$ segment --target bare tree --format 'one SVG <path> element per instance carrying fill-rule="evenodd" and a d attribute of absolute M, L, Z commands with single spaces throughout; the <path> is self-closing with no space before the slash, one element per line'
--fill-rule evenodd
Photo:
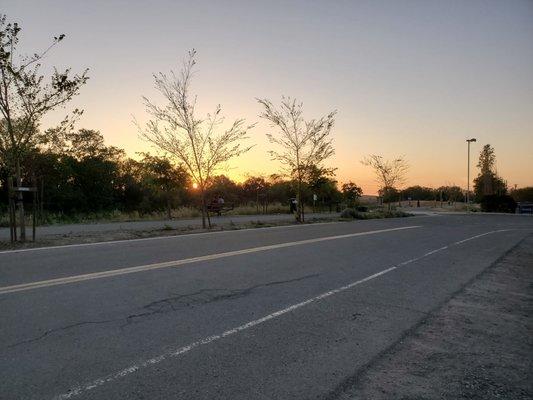
<path fill-rule="evenodd" d="M 44 115 L 68 102 L 78 93 L 80 88 L 88 79 L 86 69 L 81 75 L 72 75 L 69 68 L 61 72 L 55 69 L 49 83 L 45 83 L 45 77 L 39 73 L 42 60 L 51 49 L 64 39 L 64 34 L 54 37 L 50 46 L 42 52 L 27 56 L 17 55 L 17 50 L 21 28 L 17 23 L 8 23 L 5 15 L 0 15 L 0 111 L 1 115 L 0 126 L 0 156 L 9 169 L 16 177 L 17 187 L 22 185 L 21 159 L 28 148 L 34 145 L 39 134 L 38 125 Z M 22 193 L 19 192 L 17 201 L 19 210 L 20 228 L 20 239 L 25 240 L 24 210 Z M 60 126 L 67 127 L 69 119 L 65 119 Z"/>
<path fill-rule="evenodd" d="M 380 185 L 380 190 L 385 198 L 387 191 L 397 190 L 395 189 L 404 182 L 406 173 L 409 167 L 405 159 L 402 156 L 392 160 L 386 160 L 382 157 L 377 155 L 371 155 L 362 160 L 363 165 L 372 167 L 375 173 L 377 180 Z M 388 202 L 388 209 L 390 212 L 391 206 L 391 202 Z"/>
<path fill-rule="evenodd" d="M 167 153 L 185 165 L 193 180 L 197 184 L 200 191 L 202 204 L 202 224 L 205 229 L 207 217 L 207 224 L 211 227 L 206 198 L 206 190 L 213 173 L 219 169 L 228 161 L 248 151 L 251 147 L 240 146 L 243 139 L 247 139 L 248 132 L 254 125 L 246 125 L 244 119 L 236 119 L 229 128 L 217 134 L 218 127 L 225 121 L 221 114 L 221 106 L 217 106 L 213 114 L 208 114 L 204 120 L 195 116 L 196 97 L 190 95 L 190 85 L 194 67 L 196 63 L 196 52 L 193 48 L 189 53 L 178 75 L 171 71 L 170 76 L 162 73 L 154 75 L 155 87 L 163 96 L 168 104 L 159 107 L 144 96 L 143 98 L 147 113 L 151 116 L 151 120 L 143 127 L 136 123 L 141 136 L 159 150 Z"/>
<path fill-rule="evenodd" d="M 279 108 L 275 107 L 272 102 L 266 99 L 257 99 L 264 109 L 260 116 L 270 122 L 271 127 L 279 129 L 279 135 L 267 134 L 269 141 L 279 146 L 282 150 L 273 150 L 269 152 L 273 160 L 281 162 L 285 175 L 289 176 L 296 181 L 297 203 L 297 221 L 305 222 L 302 194 L 302 187 L 305 180 L 306 173 L 313 168 L 324 169 L 323 164 L 325 160 L 334 154 L 331 135 L 336 111 L 332 111 L 327 115 L 317 119 L 305 121 L 303 117 L 303 104 L 289 97 L 283 97 Z"/>

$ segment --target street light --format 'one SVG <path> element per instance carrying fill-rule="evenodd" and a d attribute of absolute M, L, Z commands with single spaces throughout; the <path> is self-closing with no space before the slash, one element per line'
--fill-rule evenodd
<path fill-rule="evenodd" d="M 470 208 L 469 205 L 469 194 L 470 174 L 470 143 L 472 142 L 476 142 L 476 138 L 472 138 L 465 141 L 468 143 L 468 152 L 467 171 L 467 185 L 466 200 L 467 210 L 468 212 Z"/>

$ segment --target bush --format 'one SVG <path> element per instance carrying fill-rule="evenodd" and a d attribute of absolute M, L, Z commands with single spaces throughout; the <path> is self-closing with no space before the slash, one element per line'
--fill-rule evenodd
<path fill-rule="evenodd" d="M 369 218 L 369 214 L 360 212 L 356 209 L 352 208 L 345 208 L 341 213 L 340 217 L 346 219 L 365 219 Z"/>
<path fill-rule="evenodd" d="M 518 204 L 515 201 L 511 196 L 507 195 L 487 195 L 482 198 L 480 203 L 482 211 L 487 212 L 495 212 L 514 213 Z"/>
<path fill-rule="evenodd" d="M 407 217 L 413 215 L 402 211 L 398 211 L 394 210 L 390 211 L 382 210 L 377 210 L 369 212 L 358 212 L 360 211 L 352 208 L 345 208 L 341 213 L 340 217 L 346 219 L 377 219 L 388 218 Z"/>
<path fill-rule="evenodd" d="M 356 216 L 357 212 L 352 208 L 346 208 L 341 212 L 340 217 L 346 219 L 352 219 L 356 218 Z"/>
<path fill-rule="evenodd" d="M 518 189 L 513 190 L 511 191 L 511 195 L 514 199 L 515 201 L 520 202 L 533 202 L 533 188 L 531 185 L 530 187 L 526 187 Z"/>

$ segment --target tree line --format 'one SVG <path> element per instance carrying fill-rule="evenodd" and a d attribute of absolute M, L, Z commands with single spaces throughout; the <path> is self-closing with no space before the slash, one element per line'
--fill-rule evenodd
<path fill-rule="evenodd" d="M 172 210 L 183 206 L 202 207 L 201 194 L 193 186 L 193 180 L 184 166 L 173 162 L 169 157 L 140 152 L 138 159 L 128 158 L 122 149 L 105 145 L 103 135 L 95 130 L 81 129 L 73 133 L 62 135 L 55 133 L 53 143 L 42 143 L 27 150 L 21 160 L 22 181 L 37 188 L 39 212 L 51 212 L 69 215 L 119 210 L 127 212 L 138 211 L 141 215 L 156 212 L 166 212 L 169 218 Z M 289 199 L 296 196 L 296 183 L 276 174 L 268 176 L 250 176 L 242 182 L 237 182 L 224 175 L 217 174 L 209 177 L 205 184 L 207 202 L 219 196 L 237 206 L 244 205 L 256 207 L 258 213 L 267 212 L 270 205 L 280 203 L 289 208 Z M 323 209 L 328 209 L 343 201 L 345 197 L 332 176 L 324 176 L 317 172 L 301 186 L 303 202 L 313 205 L 313 195 L 317 196 L 316 204 Z M 0 203 L 5 210 L 8 194 L 8 180 L 12 172 L 3 163 L 0 167 Z"/>

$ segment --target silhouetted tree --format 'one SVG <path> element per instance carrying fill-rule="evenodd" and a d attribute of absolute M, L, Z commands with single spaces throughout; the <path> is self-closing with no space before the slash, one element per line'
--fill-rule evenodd
<path fill-rule="evenodd" d="M 180 196 L 184 196 L 185 190 L 189 185 L 189 176 L 186 170 L 182 165 L 174 166 L 169 158 L 158 156 L 153 156 L 148 153 L 140 153 L 143 157 L 140 162 L 142 174 L 141 181 L 142 186 L 147 188 L 150 195 L 150 208 L 153 208 L 155 204 L 157 209 L 165 208 L 168 220 L 172 217 L 171 212 L 172 208 L 178 204 Z"/>
<path fill-rule="evenodd" d="M 496 157 L 494 149 L 490 144 L 486 144 L 481 151 L 478 163 L 477 165 L 480 170 L 479 175 L 474 180 L 474 192 L 476 201 L 480 202 L 484 196 L 493 195 L 505 195 L 507 192 L 507 186 L 504 180 L 498 176 L 495 169 L 496 161 Z"/>
<path fill-rule="evenodd" d="M 70 69 L 59 71 L 55 68 L 48 84 L 40 73 L 41 63 L 46 54 L 65 38 L 64 34 L 54 37 L 50 46 L 44 51 L 28 56 L 22 56 L 17 53 L 21 28 L 17 23 L 7 22 L 6 15 L 0 15 L 0 111 L 1 115 L 0 126 L 0 156 L 12 174 L 16 176 L 17 186 L 22 186 L 23 173 L 21 167 L 23 156 L 35 143 L 38 136 L 38 127 L 41 120 L 47 113 L 65 104 L 72 99 L 87 80 L 87 70 L 78 75 L 72 75 Z M 22 193 L 18 194 L 18 205 L 20 228 L 20 240 L 25 240 L 24 210 Z M 65 127 L 70 123 L 68 118 L 61 123 Z"/>
<path fill-rule="evenodd" d="M 221 115 L 221 106 L 217 106 L 213 114 L 208 114 L 206 119 L 199 119 L 195 113 L 196 97 L 190 95 L 190 84 L 195 63 L 196 51 L 191 50 L 178 76 L 172 71 L 170 76 L 161 73 L 154 75 L 155 87 L 163 96 L 168 103 L 164 106 L 158 106 L 145 97 L 143 97 L 147 113 L 153 118 L 143 128 L 137 123 L 141 136 L 160 150 L 167 153 L 185 165 L 192 179 L 197 184 L 200 191 L 202 206 L 202 224 L 206 228 L 206 216 L 209 227 L 211 226 L 207 211 L 206 192 L 209 181 L 216 171 L 228 161 L 248 151 L 251 147 L 242 147 L 241 142 L 247 138 L 247 133 L 254 125 L 245 125 L 244 119 L 238 119 L 227 129 L 217 134 L 217 128 L 223 123 L 224 119 Z"/>
<path fill-rule="evenodd" d="M 306 121 L 303 117 L 303 104 L 298 102 L 294 99 L 283 97 L 279 108 L 275 107 L 272 102 L 266 99 L 257 99 L 263 107 L 263 111 L 259 116 L 269 121 L 271 126 L 279 130 L 278 135 L 266 134 L 270 142 L 277 145 L 281 150 L 273 150 L 269 152 L 273 160 L 280 161 L 284 169 L 284 173 L 296 181 L 297 215 L 298 221 L 304 222 L 304 212 L 302 191 L 306 173 L 312 167 L 322 170 L 324 161 L 334 154 L 331 135 L 336 111 L 331 112 L 327 115 L 316 120 L 314 119 Z"/>
<path fill-rule="evenodd" d="M 349 181 L 349 182 L 343 184 L 341 189 L 343 197 L 346 202 L 348 207 L 353 207 L 357 204 L 358 200 L 362 195 L 363 193 L 362 189 L 353 182 Z"/>
<path fill-rule="evenodd" d="M 403 183 L 408 169 L 408 165 L 404 158 L 400 157 L 392 160 L 384 160 L 381 156 L 375 155 L 371 155 L 362 160 L 363 165 L 372 167 L 376 176 L 377 180 L 380 185 L 380 195 L 383 196 L 385 202 L 388 203 L 388 209 L 391 210 L 391 202 L 398 198 L 398 186 Z M 391 198 L 396 195 L 395 199 Z"/>
<path fill-rule="evenodd" d="M 271 185 L 267 182 L 265 178 L 261 177 L 249 177 L 242 183 L 242 190 L 245 201 L 252 201 L 255 203 L 258 214 L 260 211 L 260 206 L 261 200 L 262 198 L 265 210 L 265 212 L 268 205 L 268 192 Z"/>
<path fill-rule="evenodd" d="M 410 198 L 414 200 L 434 200 L 435 196 L 435 191 L 433 188 L 418 186 L 420 185 L 416 185 L 405 188 L 401 191 L 402 197 L 405 198 Z"/>
<path fill-rule="evenodd" d="M 516 189 L 513 189 L 510 194 L 515 200 L 517 202 L 533 202 L 533 186 L 529 186 L 529 187 L 520 188 Z"/>
<path fill-rule="evenodd" d="M 442 200 L 444 201 L 448 201 L 454 203 L 460 201 L 464 201 L 464 193 L 462 189 L 458 186 L 454 185 L 450 186 L 442 186 L 437 189 L 437 193 L 442 194 Z"/>

